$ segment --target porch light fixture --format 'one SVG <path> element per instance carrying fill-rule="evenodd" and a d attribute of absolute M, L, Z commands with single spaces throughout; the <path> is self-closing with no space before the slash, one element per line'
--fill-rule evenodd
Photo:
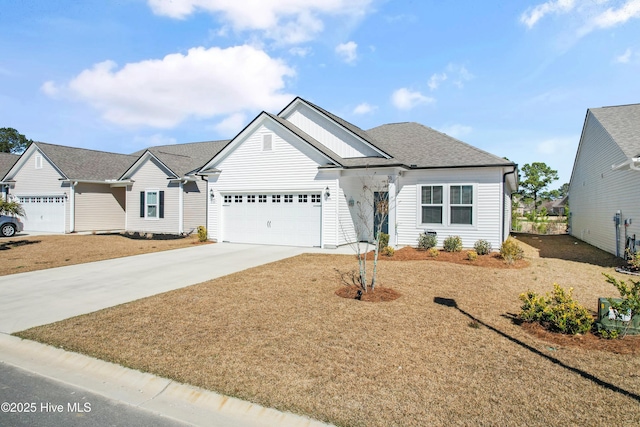
<path fill-rule="evenodd" d="M 328 199 L 330 196 L 330 190 L 328 186 L 327 186 L 325 190 L 325 195 Z"/>
<path fill-rule="evenodd" d="M 215 198 L 214 190 L 212 189 L 210 189 L 210 200 L 213 202 Z"/>
<path fill-rule="evenodd" d="M 351 207 L 353 207 L 355 203 L 353 197 L 351 197 L 348 202 L 348 206 Z"/>

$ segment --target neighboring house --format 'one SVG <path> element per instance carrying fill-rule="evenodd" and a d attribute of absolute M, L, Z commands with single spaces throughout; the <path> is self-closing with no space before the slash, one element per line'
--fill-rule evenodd
<path fill-rule="evenodd" d="M 573 168 L 569 191 L 570 199 L 570 233 L 577 238 L 618 256 L 624 256 L 626 237 L 640 234 L 640 104 L 588 109 L 581 136 Z"/>
<path fill-rule="evenodd" d="M 3 183 L 6 190 L 22 204 L 26 214 L 24 221 L 25 231 L 39 231 L 62 232 L 120 230 L 124 229 L 126 208 L 125 195 L 126 182 L 117 181 L 119 177 L 138 157 L 119 154 L 34 142 L 27 149 L 4 175 Z"/>
<path fill-rule="evenodd" d="M 378 196 L 389 200 L 389 218 L 384 231 L 390 231 L 390 245 L 416 245 L 419 234 L 427 229 L 437 232 L 439 246 L 447 236 L 460 235 L 465 247 L 471 247 L 478 239 L 486 239 L 497 249 L 509 235 L 511 218 L 511 193 L 517 189 L 517 165 L 417 123 L 388 124 L 366 131 L 301 98 L 296 98 L 277 115 L 262 112 L 204 166 L 198 173 L 208 178 L 208 232 L 211 239 L 221 241 L 308 246 L 333 247 L 368 238 L 355 232 L 358 228 L 357 207 L 363 200 L 363 185 L 380 185 L 388 191 Z"/>
<path fill-rule="evenodd" d="M 545 208 L 549 216 L 563 216 L 565 212 L 565 207 L 567 203 L 567 196 L 553 200 L 545 201 L 541 204 L 540 208 Z"/>
<path fill-rule="evenodd" d="M 121 181 L 128 182 L 126 194 L 126 230 L 142 232 L 178 234 L 193 232 L 198 226 L 206 226 L 206 214 L 207 192 L 206 183 L 201 176 L 194 175 L 205 162 L 220 151 L 229 141 L 204 142 L 169 145 L 153 147 L 136 153 L 139 157 L 120 177 Z"/>
<path fill-rule="evenodd" d="M 13 166 L 20 157 L 19 155 L 10 153 L 6 153 L 2 152 L 0 155 L 0 177 L 4 177 L 6 174 Z M 9 189 L 9 185 L 5 184 L 2 187 L 2 195 L 1 197 L 5 200 L 7 200 L 8 191 Z"/>

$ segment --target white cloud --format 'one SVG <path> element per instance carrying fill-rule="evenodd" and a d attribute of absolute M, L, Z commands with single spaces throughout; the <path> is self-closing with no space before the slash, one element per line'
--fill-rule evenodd
<path fill-rule="evenodd" d="M 342 60 L 348 64 L 352 64 L 356 61 L 357 57 L 357 49 L 358 45 L 352 41 L 348 41 L 350 42 L 340 44 L 336 46 L 335 51 Z"/>
<path fill-rule="evenodd" d="M 177 140 L 175 138 L 166 136 L 160 133 L 150 135 L 146 136 L 135 136 L 133 139 L 134 144 L 139 147 L 146 148 L 156 146 L 177 144 Z"/>
<path fill-rule="evenodd" d="M 576 138 L 572 136 L 573 137 L 560 137 L 550 138 L 537 143 L 536 146 L 536 152 L 542 155 L 554 155 L 571 156 L 575 151 L 575 147 L 577 143 Z"/>
<path fill-rule="evenodd" d="M 442 74 L 434 73 L 430 78 L 428 84 L 429 88 L 433 91 L 439 87 L 441 83 L 447 80 L 447 74 L 443 72 Z"/>
<path fill-rule="evenodd" d="M 370 113 L 376 110 L 378 108 L 375 106 L 373 106 L 365 102 L 356 106 L 354 110 L 353 109 L 353 114 L 362 115 Z"/>
<path fill-rule="evenodd" d="M 462 139 L 462 137 L 469 135 L 473 129 L 472 127 L 460 124 L 450 124 L 452 125 L 447 125 L 440 129 L 440 131 L 455 138 Z"/>
<path fill-rule="evenodd" d="M 533 7 L 529 7 L 520 17 L 520 21 L 529 28 L 531 28 L 541 19 L 546 15 L 553 13 L 559 14 L 566 13 L 574 9 L 576 2 L 575 0 L 551 0 Z"/>
<path fill-rule="evenodd" d="M 630 59 L 631 59 L 632 51 L 630 48 L 627 48 L 624 54 L 620 55 L 615 58 L 616 62 L 621 63 L 629 63 Z"/>
<path fill-rule="evenodd" d="M 520 17 L 520 22 L 529 28 L 533 27 L 542 19 L 547 15 L 553 14 L 560 15 L 570 14 L 574 21 L 578 23 L 578 28 L 575 35 L 579 38 L 597 29 L 604 29 L 621 25 L 634 18 L 640 18 L 640 0 L 596 0 L 588 2 L 581 2 L 574 0 L 549 0 L 549 1 L 527 9 Z M 610 6 L 612 2 L 615 6 Z"/>
<path fill-rule="evenodd" d="M 60 88 L 52 81 L 46 81 L 46 82 L 42 84 L 41 89 L 45 94 L 53 98 L 57 97 L 60 92 Z"/>
<path fill-rule="evenodd" d="M 268 37 L 284 43 L 301 43 L 315 38 L 324 28 L 323 18 L 329 16 L 345 16 L 349 18 L 358 18 L 364 16 L 370 8 L 374 0 L 217 0 L 148 0 L 148 4 L 155 14 L 166 16 L 176 19 L 184 19 L 191 15 L 200 11 L 220 16 L 224 22 L 228 22 L 237 31 L 261 31 Z"/>
<path fill-rule="evenodd" d="M 135 63 L 130 63 L 119 69 L 113 61 L 105 61 L 83 71 L 64 86 L 57 86 L 49 81 L 42 86 L 45 93 L 55 93 L 55 88 L 76 99 L 86 102 L 101 112 L 104 119 L 122 126 L 149 126 L 159 128 L 171 128 L 188 118 L 208 118 L 221 115 L 228 115 L 246 111 L 278 109 L 290 101 L 293 96 L 283 92 L 286 78 L 296 75 L 294 71 L 280 60 L 272 58 L 264 52 L 251 46 L 244 45 L 224 49 L 216 48 L 207 49 L 200 47 L 190 49 L 187 54 L 170 54 L 159 60 L 147 60 Z"/>
<path fill-rule="evenodd" d="M 395 91 L 394 91 L 391 97 L 391 101 L 394 106 L 395 107 L 401 110 L 410 110 L 420 105 L 430 104 L 435 102 L 435 99 L 430 97 L 425 96 L 417 91 L 412 91 L 406 88 L 401 88 Z"/>
<path fill-rule="evenodd" d="M 243 113 L 236 113 L 230 115 L 220 122 L 213 127 L 221 134 L 226 136 L 230 138 L 238 134 L 247 124 L 247 116 Z"/>
<path fill-rule="evenodd" d="M 305 57 L 310 53 L 312 49 L 309 47 L 301 47 L 297 46 L 290 49 L 289 48 L 289 53 L 292 55 L 300 57 Z"/>

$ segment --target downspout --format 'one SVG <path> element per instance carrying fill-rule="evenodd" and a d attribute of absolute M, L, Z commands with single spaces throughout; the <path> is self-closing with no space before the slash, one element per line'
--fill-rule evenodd
<path fill-rule="evenodd" d="M 178 234 L 183 234 L 184 230 L 184 222 L 183 218 L 184 210 L 184 198 L 183 189 L 184 181 L 182 180 L 180 181 L 179 182 L 179 201 L 178 230 Z"/>
<path fill-rule="evenodd" d="M 78 183 L 77 181 L 75 182 L 70 182 L 70 197 L 69 216 L 70 214 L 69 221 L 69 233 L 73 233 L 75 230 L 75 187 Z"/>
<path fill-rule="evenodd" d="M 505 219 L 506 221 L 505 214 L 506 205 L 505 189 L 506 179 L 507 175 L 514 174 L 517 168 L 517 165 L 509 172 L 504 173 L 502 179 L 502 204 L 501 215 L 502 219 L 501 234 L 501 242 L 504 242 L 506 240 L 505 235 Z M 513 213 L 511 210 L 511 216 Z M 511 225 L 509 225 L 510 230 Z"/>

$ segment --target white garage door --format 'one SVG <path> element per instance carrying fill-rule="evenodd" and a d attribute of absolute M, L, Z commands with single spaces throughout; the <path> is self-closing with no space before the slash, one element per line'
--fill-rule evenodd
<path fill-rule="evenodd" d="M 23 219 L 25 231 L 65 232 L 65 201 L 64 196 L 41 195 L 43 196 L 19 196 L 18 201 L 23 206 L 26 215 Z"/>
<path fill-rule="evenodd" d="M 284 193 L 280 193 L 223 194 L 223 240 L 231 242 L 299 246 L 313 247 L 321 245 L 321 193 Z"/>

